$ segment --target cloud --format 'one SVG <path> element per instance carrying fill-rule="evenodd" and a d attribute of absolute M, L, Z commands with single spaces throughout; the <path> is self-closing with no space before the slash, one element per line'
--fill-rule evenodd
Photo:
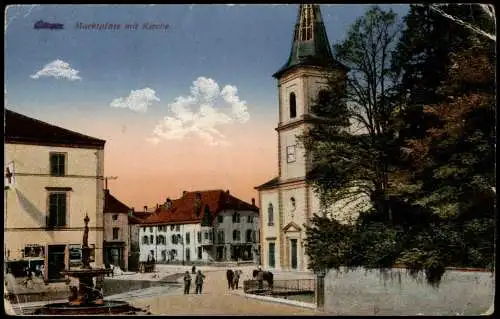
<path fill-rule="evenodd" d="M 132 90 L 127 98 L 117 98 L 113 100 L 110 104 L 111 107 L 122 108 L 129 108 L 132 110 L 140 112 L 146 112 L 148 108 L 152 103 L 154 101 L 161 101 L 156 95 L 155 90 L 149 88 L 145 88 L 140 90 Z"/>
<path fill-rule="evenodd" d="M 246 123 L 250 118 L 247 108 L 246 101 L 242 101 L 238 96 L 237 87 L 230 85 L 226 85 L 221 90 L 219 86 L 213 79 L 204 77 L 198 77 L 193 83 L 190 89 L 190 96 L 178 96 L 173 102 L 169 104 L 169 109 L 173 116 L 165 116 L 156 126 L 153 131 L 153 137 L 147 139 L 150 143 L 157 144 L 162 140 L 179 140 L 192 135 L 197 136 L 204 140 L 210 145 L 227 145 L 228 143 L 225 136 L 218 129 L 218 127 L 236 123 Z M 221 104 L 229 105 L 225 108 L 215 107 Z"/>
<path fill-rule="evenodd" d="M 59 79 L 67 79 L 72 81 L 77 80 L 83 79 L 78 75 L 79 71 L 70 67 L 68 63 L 61 60 L 57 59 L 45 65 L 44 68 L 38 71 L 34 74 L 29 76 L 33 79 L 38 79 L 43 76 L 52 77 Z"/>

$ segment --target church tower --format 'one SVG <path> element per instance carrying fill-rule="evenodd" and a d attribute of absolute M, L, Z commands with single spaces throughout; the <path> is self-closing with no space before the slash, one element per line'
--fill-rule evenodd
<path fill-rule="evenodd" d="M 309 165 L 310 157 L 298 141 L 298 137 L 314 123 L 315 118 L 311 112 L 311 107 L 321 90 L 327 89 L 329 76 L 336 72 L 347 73 L 347 68 L 334 59 L 326 33 L 319 6 L 311 4 L 303 4 L 299 6 L 299 11 L 294 30 L 291 50 L 287 62 L 272 76 L 278 80 L 279 108 L 279 120 L 276 130 L 278 134 L 278 168 L 279 176 L 255 188 L 259 191 L 261 214 L 261 263 L 267 269 L 272 269 L 306 271 L 308 261 L 305 252 L 305 232 L 304 225 L 314 212 L 319 212 L 319 201 L 311 188 L 306 182 L 306 175 Z"/>

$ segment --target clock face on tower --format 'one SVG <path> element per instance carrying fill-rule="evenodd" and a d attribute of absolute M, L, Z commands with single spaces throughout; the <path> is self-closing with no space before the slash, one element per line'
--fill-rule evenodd
<path fill-rule="evenodd" d="M 290 145 L 292 146 L 287 146 L 287 163 L 291 163 L 296 161 L 296 145 Z"/>

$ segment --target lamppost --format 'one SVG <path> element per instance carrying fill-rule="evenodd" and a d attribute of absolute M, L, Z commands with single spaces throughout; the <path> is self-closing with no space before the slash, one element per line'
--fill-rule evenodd
<path fill-rule="evenodd" d="M 315 299 L 316 305 L 318 309 L 324 309 L 325 287 L 325 278 L 327 270 L 323 268 L 322 268 L 315 271 L 316 275 Z"/>

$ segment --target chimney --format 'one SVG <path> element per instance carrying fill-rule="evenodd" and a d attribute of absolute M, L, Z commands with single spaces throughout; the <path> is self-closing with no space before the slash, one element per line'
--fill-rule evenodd
<path fill-rule="evenodd" d="M 230 195 L 230 191 L 228 190 L 226 190 L 226 194 L 229 195 Z"/>
<path fill-rule="evenodd" d="M 148 210 L 148 206 L 144 206 L 144 212 L 147 212 Z"/>
<path fill-rule="evenodd" d="M 252 198 L 251 201 L 253 206 L 255 206 L 255 198 Z"/>
<path fill-rule="evenodd" d="M 167 209 L 170 209 L 172 204 L 172 202 L 170 198 L 167 198 L 165 205 L 166 210 Z"/>
<path fill-rule="evenodd" d="M 184 197 L 187 193 L 187 191 L 183 191 L 183 195 Z"/>
<path fill-rule="evenodd" d="M 157 204 L 156 207 L 156 209 L 159 209 L 159 204 Z"/>

